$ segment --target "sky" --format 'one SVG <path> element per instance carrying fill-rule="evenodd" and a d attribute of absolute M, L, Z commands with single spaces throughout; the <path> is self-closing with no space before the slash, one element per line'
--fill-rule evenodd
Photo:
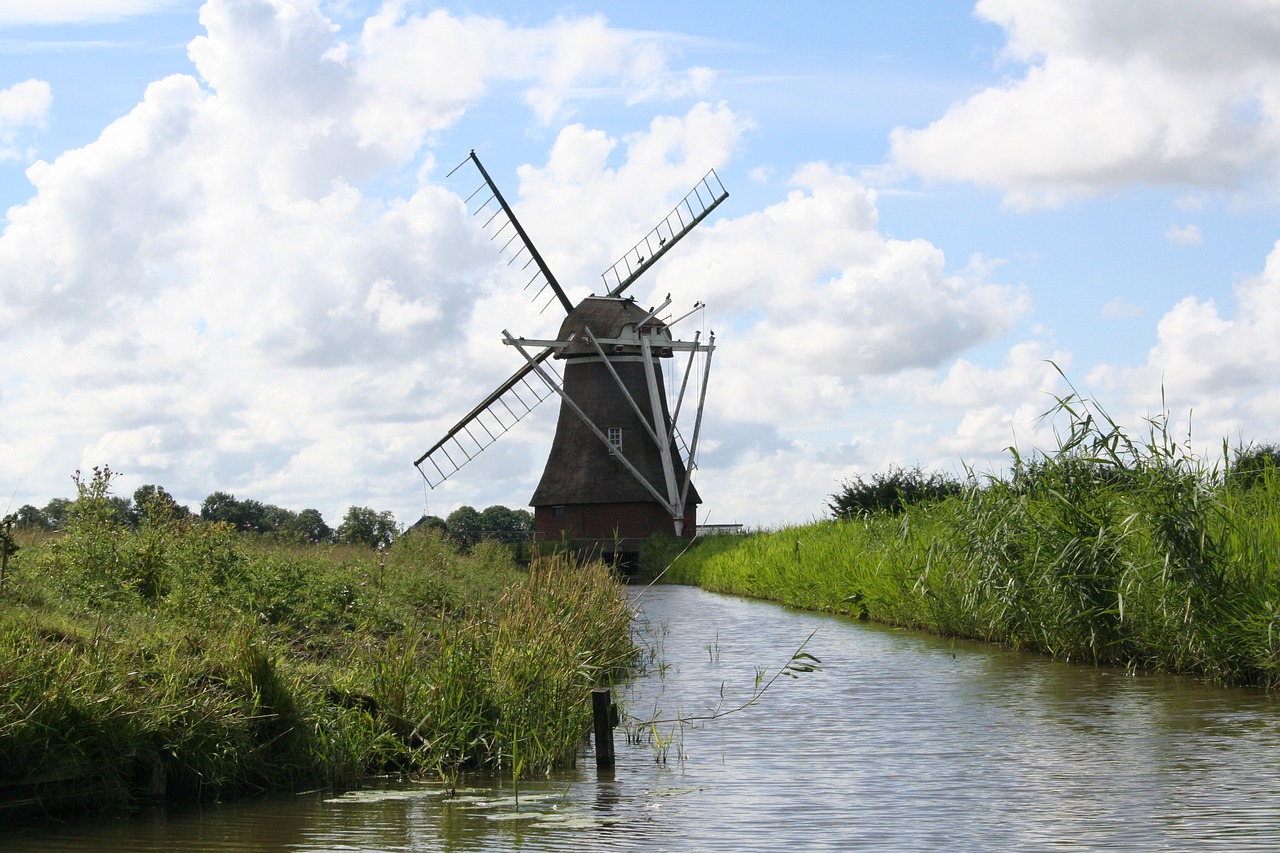
<path fill-rule="evenodd" d="M 1280 441 L 1280 2 L 1163 0 L 764 2 L 369 2 L 353 0 L 0 0 L 0 484 L 6 512 L 74 495 L 73 474 L 107 464 L 121 496 L 155 483 L 194 509 L 214 490 L 293 509 L 318 508 L 335 525 L 350 505 L 393 511 L 402 524 L 464 506 L 526 506 L 544 464 L 558 406 L 545 404 L 440 487 L 429 489 L 412 462 L 522 362 L 501 335 L 553 338 L 561 318 L 533 302 L 464 201 L 480 182 L 470 167 L 448 175 L 474 149 L 574 301 L 598 289 L 599 276 L 712 168 L 731 196 L 629 291 L 645 304 L 707 305 L 675 327 L 681 338 L 716 333 L 696 474 L 703 522 L 769 527 L 821 518 L 843 482 L 901 466 L 956 473 L 1004 471 L 1012 455 L 1055 448 L 1062 420 L 1041 417 L 1069 392 L 1094 400 L 1135 436 L 1163 416 L 1177 439 L 1212 461 L 1223 445 Z"/>

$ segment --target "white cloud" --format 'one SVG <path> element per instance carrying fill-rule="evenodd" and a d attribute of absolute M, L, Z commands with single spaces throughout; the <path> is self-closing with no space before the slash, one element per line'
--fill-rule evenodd
<path fill-rule="evenodd" d="M 1157 323 L 1157 342 L 1141 366 L 1098 365 L 1086 379 L 1106 399 L 1124 402 L 1117 416 L 1131 427 L 1140 427 L 1146 417 L 1168 411 L 1175 436 L 1182 437 L 1190 430 L 1199 450 L 1213 458 L 1223 441 L 1276 441 L 1275 425 L 1280 419 L 1280 396 L 1275 389 L 1275 377 L 1280 374 L 1280 244 L 1276 244 L 1262 272 L 1237 284 L 1234 303 L 1228 310 L 1213 300 L 1187 296 L 1170 308 Z"/>
<path fill-rule="evenodd" d="M 1157 326 L 1158 342 L 1150 357 L 1151 364 L 1159 366 L 1186 391 L 1211 397 L 1228 389 L 1269 385 L 1280 372 L 1280 249 L 1273 249 L 1261 274 L 1247 279 L 1237 287 L 1235 317 L 1224 317 L 1213 301 L 1204 301 L 1191 297 L 1182 300 L 1163 317 Z"/>
<path fill-rule="evenodd" d="M 748 124 L 725 105 L 701 103 L 691 108 L 684 116 L 658 116 L 647 129 L 620 140 L 579 124 L 569 125 L 558 134 L 543 168 L 527 165 L 519 169 L 520 217 L 552 269 L 574 299 L 605 289 L 599 275 L 670 211 L 672 205 L 698 182 L 710 168 L 722 167 L 736 148 Z"/>
<path fill-rule="evenodd" d="M 0 90 L 0 162 L 20 159 L 21 153 L 13 148 L 20 132 L 27 128 L 37 128 L 43 125 L 52 102 L 52 90 L 47 82 L 34 79 L 29 79 Z"/>
<path fill-rule="evenodd" d="M 964 358 L 955 361 L 940 381 L 926 389 L 925 398 L 931 403 L 948 407 L 960 413 L 953 433 L 939 436 L 935 446 L 946 457 L 988 461 L 1007 446 L 1022 448 L 1053 446 L 1051 429 L 1039 419 L 1052 407 L 1055 395 L 1061 395 L 1066 389 L 1060 372 L 1070 372 L 1072 356 L 1061 350 L 1048 352 L 1042 341 L 1025 341 L 1011 346 L 1001 367 L 985 368 Z"/>
<path fill-rule="evenodd" d="M 1059 204 L 1072 197 L 1136 183 L 1159 183 L 1199 188 L 1239 190 L 1259 180 L 1267 190 L 1277 190 L 1276 162 L 1280 153 L 1280 68 L 1275 61 L 1275 45 L 1280 37 L 1280 20 L 1270 2 L 1196 4 L 1169 0 L 1020 3 L 1009 0 L 981 0 L 975 13 L 1005 28 L 1008 35 L 1005 61 L 1026 67 L 1022 74 L 959 103 L 925 129 L 896 129 L 891 136 L 896 163 L 928 179 L 966 181 L 1002 190 L 1008 205 L 1019 208 Z"/>
<path fill-rule="evenodd" d="M 612 96 L 633 105 L 645 100 L 703 94 L 710 83 L 706 69 L 674 70 L 668 66 L 671 50 L 660 36 L 609 27 L 602 16 L 557 20 L 544 27 L 515 28 L 496 18 L 456 17 L 442 10 L 408 17 L 394 4 L 389 4 L 366 22 L 354 52 L 362 58 L 358 73 L 368 97 L 356 116 L 362 145 L 414 146 L 424 133 L 449 125 L 494 84 L 512 82 L 523 86 L 523 99 L 542 125 L 571 116 L 575 100 Z"/>
<path fill-rule="evenodd" d="M 422 148 L 500 80 L 525 88 L 537 122 L 572 110 L 572 103 L 602 87 L 623 103 L 695 90 L 700 71 L 669 71 L 659 37 L 609 29 L 597 18 L 515 29 L 493 18 L 401 15 L 389 6 L 347 42 L 312 2 L 210 0 L 200 14 L 208 33 L 189 46 L 197 75 L 175 75 L 149 85 L 141 102 L 89 144 L 27 169 L 36 194 L 11 210 L 0 243 L 0 329 L 8 352 L 0 373 L 0 465 L 36 503 L 67 493 L 70 472 L 106 463 L 124 474 L 119 491 L 156 481 L 191 504 L 216 488 L 290 506 L 317 505 L 332 520 L 351 502 L 394 507 L 411 521 L 419 479 L 408 465 L 428 443 L 519 362 L 499 341 L 499 319 L 536 334 L 543 319 L 505 279 L 492 245 L 476 232 L 455 189 L 426 181 L 435 159 Z M 595 275 L 667 210 L 709 166 L 725 164 L 746 124 L 723 105 L 701 103 L 617 141 L 578 124 L 561 131 L 545 165 L 523 168 L 514 198 L 561 269 L 581 282 L 579 296 L 596 285 Z M 544 418 L 467 470 L 477 483 L 501 482 L 508 503 L 532 490 L 548 425 Z M 33 80 L 5 91 L 2 128 L 31 125 L 48 109 L 48 87 Z M 403 193 L 379 197 L 359 188 L 364 181 L 419 175 Z"/>
<path fill-rule="evenodd" d="M 1139 316 L 1143 313 L 1142 307 L 1133 303 L 1124 297 L 1118 296 L 1104 304 L 1100 311 L 1102 317 L 1108 319 L 1126 319 Z"/>
<path fill-rule="evenodd" d="M 188 0 L 37 0 L 0 0 L 0 25 L 85 23 L 111 21 L 165 10 L 188 4 Z"/>
<path fill-rule="evenodd" d="M 1165 239 L 1173 243 L 1186 246 L 1203 244 L 1204 240 L 1202 232 L 1198 225 L 1190 224 L 1184 226 L 1171 225 L 1164 233 Z"/>
<path fill-rule="evenodd" d="M 596 276 L 659 220 L 707 168 L 734 164 L 751 132 L 750 122 L 727 103 L 685 100 L 677 108 L 648 110 L 625 135 L 566 120 L 587 97 L 625 104 L 698 93 L 705 73 L 671 66 L 669 45 L 656 35 L 613 30 L 594 17 L 520 28 L 493 18 L 403 14 L 391 5 L 346 37 L 311 2 L 210 0 L 201 15 L 208 34 L 189 46 L 195 72 L 154 82 L 138 105 L 87 145 L 30 167 L 35 196 L 12 209 L 0 243 L 0 329 L 8 354 L 0 368 L 0 466 L 35 503 L 68 493 L 71 471 L 105 463 L 125 473 L 121 492 L 155 481 L 190 503 L 218 489 L 298 509 L 317 505 L 333 523 L 350 503 L 393 508 L 407 521 L 420 509 L 421 485 L 409 462 L 520 363 L 498 334 L 550 335 L 557 320 L 531 305 L 461 202 L 479 180 L 437 181 L 434 149 L 441 135 L 497 94 L 529 106 L 512 124 L 557 127 L 551 142 L 529 141 L 530 163 L 495 177 L 573 299 L 601 286 Z M 794 169 L 788 194 L 752 210 L 734 197 L 635 287 L 634 295 L 652 305 L 671 292 L 679 314 L 696 298 L 709 303 L 701 326 L 717 332 L 699 485 L 712 520 L 752 522 L 820 513 L 840 478 L 897 463 L 985 460 L 1045 429 L 1034 423 L 1057 379 L 1047 359 L 1068 366 L 1071 356 L 1039 340 L 1004 342 L 1032 307 L 1022 287 L 998 281 L 998 262 L 950 259 L 930 240 L 891 237 L 881 228 L 877 193 L 850 174 L 821 161 Z M 532 491 L 544 457 L 555 408 L 547 406 L 428 498 L 437 513 L 457 503 L 520 502 Z M 1213 304 L 1192 303 L 1160 328 L 1171 353 L 1213 341 Z M 969 351 L 983 346 L 1005 352 L 1003 363 L 987 368 Z M 1264 329 L 1244 333 L 1266 366 Z"/>
<path fill-rule="evenodd" d="M 821 512 L 839 483 L 856 475 L 868 476 L 896 465 L 916 465 L 961 476 L 966 465 L 980 474 L 998 472 L 1009 467 L 1011 446 L 1024 454 L 1056 445 L 1053 420 L 1043 417 L 1067 389 L 1058 368 L 1069 374 L 1074 361 L 1070 353 L 1049 348 L 1044 341 L 1030 340 L 1010 345 L 1000 366 L 989 368 L 965 358 L 954 359 L 940 370 L 918 368 L 848 380 L 828 404 L 825 420 L 820 407 L 806 400 L 807 408 L 795 408 L 787 384 L 812 382 L 815 377 L 780 364 L 744 378 L 745 369 L 726 353 L 712 379 L 713 406 L 708 418 L 727 445 L 709 453 L 700 467 L 705 510 L 719 514 L 722 521 L 759 518 L 760 506 L 795 507 L 785 520 L 801 521 Z M 755 420 L 737 420 L 720 399 L 729 393 L 755 402 Z M 726 389 L 726 372 L 738 387 Z"/>
<path fill-rule="evenodd" d="M 9 132 L 11 128 L 40 122 L 45 118 L 52 100 L 52 94 L 48 83 L 30 78 L 0 91 L 0 133 Z"/>
<path fill-rule="evenodd" d="M 880 232 L 875 192 L 825 163 L 811 163 L 795 171 L 789 196 L 759 211 L 725 216 L 713 226 L 696 232 L 653 272 L 654 281 L 645 285 L 653 303 L 664 293 L 708 302 L 706 325 L 719 333 L 706 417 L 716 440 L 700 466 L 706 511 L 727 515 L 726 521 L 757 518 L 761 506 L 792 507 L 803 513 L 820 513 L 839 479 L 923 455 L 929 464 L 957 450 L 983 447 L 987 456 L 1010 444 L 1009 431 L 968 435 L 962 443 L 948 442 L 944 434 L 961 426 L 966 404 L 940 396 L 930 400 L 932 377 L 967 349 L 1005 334 L 1030 306 L 1019 288 L 993 284 L 987 277 L 995 266 L 978 258 L 959 273 L 948 273 L 942 251 L 923 240 L 894 240 Z M 904 400 L 924 404 L 932 413 L 924 423 L 899 417 Z M 1044 376 L 1045 370 L 1026 369 L 1027 375 Z"/>
<path fill-rule="evenodd" d="M 963 350 L 1005 332 L 1029 305 L 1018 290 L 990 283 L 981 264 L 958 274 L 947 273 L 942 252 L 924 240 L 892 240 L 879 233 L 875 193 L 825 164 L 810 164 L 796 172 L 788 199 L 737 219 L 726 219 L 698 239 L 698 251 L 675 257 L 658 275 L 657 287 L 690 279 L 706 281 L 704 296 L 715 315 L 729 317 L 733 331 L 724 346 L 739 350 L 734 360 L 744 365 L 741 380 L 748 387 L 761 372 L 788 371 L 796 378 L 776 383 L 779 409 L 817 413 L 840 404 L 850 379 L 942 364 Z"/>

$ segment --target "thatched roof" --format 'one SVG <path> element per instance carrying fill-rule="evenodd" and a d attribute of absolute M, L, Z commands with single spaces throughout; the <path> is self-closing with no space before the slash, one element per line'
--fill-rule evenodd
<path fill-rule="evenodd" d="M 557 339 L 561 341 L 572 340 L 570 344 L 557 353 L 557 358 L 569 358 L 581 355 L 595 355 L 596 351 L 585 333 L 588 328 L 597 339 L 616 338 L 622 337 L 629 327 L 634 327 L 647 318 L 650 312 L 629 298 L 593 297 L 584 300 L 569 313 L 562 324 Z M 647 325 L 662 327 L 661 322 L 652 318 Z"/>

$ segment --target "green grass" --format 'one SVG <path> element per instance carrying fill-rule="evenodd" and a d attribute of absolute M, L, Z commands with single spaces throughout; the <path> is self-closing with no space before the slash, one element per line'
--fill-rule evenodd
<path fill-rule="evenodd" d="M 1097 404 L 1073 397 L 1060 400 L 1055 414 L 1067 416 L 1070 426 L 1055 454 L 1024 460 L 1015 455 L 1011 478 L 971 476 L 960 496 L 910 507 L 902 514 L 877 513 L 736 538 L 722 536 L 698 545 L 675 562 L 666 580 L 950 635 L 999 642 L 1072 660 L 1191 674 L 1226 684 L 1280 685 L 1280 476 L 1270 462 L 1244 478 L 1233 476 L 1229 464 L 1205 462 L 1169 436 L 1162 418 L 1151 421 L 1142 440 L 1131 439 Z"/>
<path fill-rule="evenodd" d="M 464 556 L 432 530 L 407 534 L 385 553 L 354 547 L 271 546 L 234 532 L 226 525 L 160 519 L 134 531 L 114 527 L 94 506 L 107 489 L 83 489 L 76 517 L 64 535 L 21 538 L 0 601 L 0 790 L 21 780 L 90 779 L 99 808 L 128 807 L 161 778 L 168 797 L 229 797 L 317 785 L 347 786 L 367 774 L 395 772 L 453 777 L 466 770 L 529 774 L 573 762 L 591 726 L 590 689 L 626 669 L 633 660 L 629 610 L 617 579 L 603 565 L 579 566 L 551 556 L 521 570 L 502 546 L 483 542 Z"/>

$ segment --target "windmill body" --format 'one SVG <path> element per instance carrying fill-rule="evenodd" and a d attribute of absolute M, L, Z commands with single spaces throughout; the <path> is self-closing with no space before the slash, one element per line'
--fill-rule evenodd
<path fill-rule="evenodd" d="M 503 330 L 504 342 L 518 351 L 526 363 L 482 401 L 414 463 L 432 488 L 449 478 L 549 396 L 560 396 L 561 404 L 555 435 L 543 475 L 532 497 L 537 539 L 564 541 L 624 560 L 635 555 L 640 542 L 654 534 L 693 536 L 700 499 L 691 481 L 714 339 L 679 341 L 672 337 L 673 320 L 662 318 L 672 299 L 648 310 L 621 294 L 728 196 L 712 171 L 653 229 L 603 274 L 605 296 L 591 296 L 574 305 L 550 271 L 473 151 L 470 157 L 482 175 L 489 196 L 473 213 L 497 204 L 486 223 L 493 226 L 492 239 L 511 231 L 504 246 L 518 245 L 509 264 L 524 257 L 524 268 L 535 267 L 526 288 L 540 282 L 534 298 L 549 288 L 567 313 L 555 340 L 518 338 Z M 700 375 L 690 443 L 686 446 L 677 427 L 691 376 Z M 665 363 L 686 352 L 689 356 L 674 400 L 663 378 Z M 701 370 L 696 369 L 697 356 L 703 356 Z"/>
<path fill-rule="evenodd" d="M 657 532 L 692 535 L 696 528 L 696 508 L 701 500 L 692 484 L 681 494 L 689 473 L 675 439 L 661 361 L 675 356 L 670 329 L 631 300 L 617 297 L 594 297 L 584 300 L 566 317 L 558 336 L 556 358 L 563 360 L 563 398 L 552 447 L 541 479 L 531 499 L 539 538 L 641 540 Z M 597 348 L 591 341 L 612 341 Z"/>

